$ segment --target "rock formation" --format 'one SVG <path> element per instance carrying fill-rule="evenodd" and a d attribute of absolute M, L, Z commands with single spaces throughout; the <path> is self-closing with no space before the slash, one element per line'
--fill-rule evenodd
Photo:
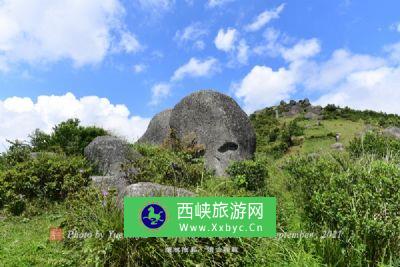
<path fill-rule="evenodd" d="M 163 144 L 164 140 L 169 136 L 170 130 L 169 123 L 172 110 L 168 108 L 168 110 L 163 111 L 154 116 L 150 122 L 148 127 L 145 133 L 138 141 L 138 143 L 145 143 L 155 145 L 159 145 Z"/>
<path fill-rule="evenodd" d="M 209 90 L 195 92 L 184 98 L 176 105 L 172 111 L 170 119 L 170 126 L 172 130 L 181 141 L 184 137 L 190 135 L 194 135 L 198 144 L 203 144 L 205 147 L 205 161 L 208 168 L 215 170 L 217 175 L 225 175 L 225 171 L 229 164 L 233 161 L 243 160 L 252 158 L 255 151 L 256 143 L 255 132 L 247 115 L 232 98 L 223 94 Z"/>

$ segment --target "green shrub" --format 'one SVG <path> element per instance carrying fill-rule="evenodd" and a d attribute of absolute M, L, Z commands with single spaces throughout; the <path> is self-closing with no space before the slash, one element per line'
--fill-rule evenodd
<path fill-rule="evenodd" d="M 390 137 L 385 136 L 379 133 L 373 132 L 369 132 L 364 135 L 360 137 L 355 137 L 350 143 L 348 149 L 350 153 L 353 157 L 359 157 L 365 154 L 373 155 L 379 158 L 390 157 L 398 157 L 400 152 L 400 140 Z"/>
<path fill-rule="evenodd" d="M 53 154 L 44 153 L 39 154 L 37 158 L 18 163 L 12 167 L 0 173 L 0 202 L 8 205 L 9 210 L 15 210 L 15 207 L 21 207 L 21 199 L 28 199 L 41 198 L 53 200 L 62 200 L 70 193 L 80 190 L 84 186 L 88 184 L 91 170 L 86 161 L 81 157 L 69 157 Z"/>
<path fill-rule="evenodd" d="M 47 134 L 37 129 L 30 137 L 30 142 L 34 151 L 45 151 L 62 152 L 68 155 L 83 155 L 83 150 L 92 140 L 98 136 L 103 136 L 109 134 L 104 129 L 92 126 L 93 127 L 88 127 L 80 126 L 80 121 L 77 119 L 69 119 L 68 121 L 62 122 L 54 127 L 52 134 Z"/>
<path fill-rule="evenodd" d="M 183 151 L 174 151 L 168 148 L 145 145 L 136 145 L 135 148 L 143 157 L 140 158 L 133 163 L 133 166 L 138 172 L 129 177 L 132 183 L 149 181 L 147 182 L 154 182 L 178 186 L 194 187 L 204 179 L 210 177 L 211 173 L 205 169 L 204 165 L 203 158 L 199 158 L 190 153 Z M 129 168 L 132 166 L 126 166 Z"/>
<path fill-rule="evenodd" d="M 378 112 L 369 110 L 359 111 L 361 110 L 355 110 L 348 107 L 341 108 L 341 107 L 333 105 L 334 104 L 329 104 L 324 108 L 322 112 L 324 119 L 335 119 L 342 118 L 347 120 L 356 121 L 363 120 L 365 123 L 370 124 L 378 125 L 382 127 L 395 126 L 400 126 L 400 116 L 396 114 L 387 114 L 382 112 Z"/>
<path fill-rule="evenodd" d="M 0 171 L 6 169 L 7 169 L 19 163 L 26 161 L 30 158 L 31 148 L 27 145 L 17 140 L 14 142 L 8 141 L 11 145 L 8 150 L 7 152 L 3 153 L 0 157 Z"/>
<path fill-rule="evenodd" d="M 309 222 L 309 229 L 316 232 L 331 231 L 340 231 L 340 238 L 336 240 L 319 241 L 317 247 L 327 263 L 332 264 L 359 266 L 365 266 L 370 265 L 375 266 L 379 263 L 389 263 L 394 259 L 400 259 L 400 219 L 398 205 L 400 201 L 400 169 L 396 163 L 368 158 L 364 158 L 354 161 L 346 157 L 338 156 L 334 157 L 300 158 L 291 160 L 286 168 L 292 175 L 290 186 L 298 192 L 303 204 L 305 215 Z"/>
<path fill-rule="evenodd" d="M 265 183 L 266 179 L 268 176 L 268 171 L 265 162 L 248 160 L 246 161 L 238 161 L 229 166 L 227 172 L 231 177 L 234 181 L 237 187 L 241 188 L 242 187 L 250 191 L 257 191 L 261 190 L 265 191 L 266 184 Z"/>

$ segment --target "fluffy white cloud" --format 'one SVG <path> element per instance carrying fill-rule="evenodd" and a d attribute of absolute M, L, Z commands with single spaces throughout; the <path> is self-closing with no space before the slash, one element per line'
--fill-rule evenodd
<path fill-rule="evenodd" d="M 378 68 L 383 66 L 387 63 L 384 59 L 367 55 L 355 54 L 343 49 L 339 49 L 334 51 L 329 59 L 320 63 L 312 62 L 307 70 L 308 74 L 305 77 L 304 83 L 307 90 L 317 90 L 321 91 L 334 90 L 338 87 L 341 82 L 347 78 L 350 74 L 359 72 Z"/>
<path fill-rule="evenodd" d="M 276 72 L 269 67 L 263 66 L 255 66 L 244 78 L 240 83 L 234 86 L 235 90 L 235 95 L 243 100 L 245 111 L 249 113 L 257 109 L 272 105 L 281 100 L 288 98 L 295 88 L 296 77 L 292 71 L 284 68 L 280 68 Z"/>
<path fill-rule="evenodd" d="M 245 30 L 248 31 L 252 32 L 257 31 L 263 27 L 273 19 L 275 19 L 279 18 L 280 13 L 282 12 L 286 4 L 282 4 L 277 7 L 273 9 L 269 10 L 266 10 L 260 14 L 255 18 L 253 22 L 245 26 Z"/>
<path fill-rule="evenodd" d="M 292 47 L 286 48 L 282 44 L 278 44 L 280 55 L 288 62 L 288 66 L 273 70 L 267 66 L 256 66 L 245 76 L 241 82 L 234 84 L 233 88 L 236 96 L 244 102 L 244 108 L 248 112 L 275 104 L 280 101 L 292 97 L 295 93 L 307 96 L 313 94 L 317 104 L 325 105 L 329 103 L 361 109 L 369 109 L 400 114 L 400 106 L 397 101 L 400 97 L 400 61 L 397 54 L 400 43 L 385 46 L 386 56 L 379 57 L 363 54 L 355 54 L 343 49 L 335 50 L 327 60 L 319 61 L 311 58 L 320 52 L 319 41 L 314 39 L 300 41 Z"/>
<path fill-rule="evenodd" d="M 0 2 L 0 69 L 5 70 L 15 63 L 26 62 L 33 64 L 54 62 L 66 59 L 70 60 L 77 66 L 100 63 L 109 52 L 119 48 L 127 52 L 136 52 L 140 46 L 134 35 L 127 31 L 123 21 L 125 11 L 119 0 L 87 0 L 83 1 L 77 0 L 66 1 L 56 0 L 52 1 L 44 0 L 31 1 L 17 0 L 5 0 Z"/>
<path fill-rule="evenodd" d="M 149 104 L 153 106 L 155 106 L 159 104 L 161 100 L 167 97 L 170 93 L 171 89 L 171 85 L 168 83 L 159 83 L 155 85 L 154 85 L 151 90 L 152 94 L 152 98 Z"/>
<path fill-rule="evenodd" d="M 177 69 L 171 79 L 173 81 L 178 81 L 183 79 L 186 77 L 198 77 L 209 76 L 219 71 L 218 62 L 218 60 L 214 58 L 211 57 L 204 60 L 199 59 L 195 58 L 191 58 L 188 63 L 185 64 Z"/>
<path fill-rule="evenodd" d="M 307 40 L 302 40 L 300 41 L 292 47 L 288 49 L 282 47 L 281 50 L 282 57 L 287 61 L 290 62 L 306 59 L 314 56 L 319 53 L 321 49 L 319 40 L 315 38 Z"/>
<path fill-rule="evenodd" d="M 89 96 L 78 99 L 72 93 L 68 93 L 60 96 L 48 96 L 44 95 L 37 98 L 36 102 L 29 98 L 13 97 L 0 101 L 0 150 L 4 151 L 7 148 L 6 139 L 13 140 L 17 139 L 24 140 L 37 128 L 50 132 L 53 126 L 70 118 L 76 118 L 80 119 L 83 125 L 95 125 L 106 129 L 131 141 L 135 140 L 143 134 L 147 127 L 149 119 L 131 115 L 128 109 L 125 105 L 113 105 L 108 99 L 95 96 Z"/>
<path fill-rule="evenodd" d="M 231 51 L 235 46 L 235 42 L 238 36 L 238 33 L 236 29 L 232 28 L 229 28 L 225 31 L 224 29 L 220 29 L 218 32 L 217 36 L 215 38 L 214 42 L 217 49 L 227 52 Z"/>
<path fill-rule="evenodd" d="M 235 1 L 233 0 L 208 0 L 207 6 L 212 8 L 215 7 L 221 6 L 227 3 Z"/>
<path fill-rule="evenodd" d="M 393 67 L 386 66 L 375 69 L 350 73 L 342 82 L 337 89 L 323 95 L 315 102 L 322 105 L 330 103 L 343 106 L 349 106 L 362 110 L 367 109 L 400 114 L 400 108 L 399 104 L 400 94 L 400 66 Z"/>
<path fill-rule="evenodd" d="M 204 41 L 200 38 L 202 38 L 208 34 L 208 30 L 205 28 L 199 23 L 194 23 L 181 30 L 182 31 L 177 31 L 174 38 L 176 42 L 180 45 L 185 45 L 190 42 L 193 42 L 193 46 L 198 49 L 200 50 L 204 49 L 205 45 Z"/>

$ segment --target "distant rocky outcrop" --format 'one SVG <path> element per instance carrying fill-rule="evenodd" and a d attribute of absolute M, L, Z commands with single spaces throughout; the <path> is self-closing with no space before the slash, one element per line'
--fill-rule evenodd
<path fill-rule="evenodd" d="M 122 175 L 122 166 L 126 163 L 136 159 L 141 156 L 138 152 L 133 149 L 127 142 L 119 138 L 111 136 L 98 136 L 85 148 L 84 153 L 87 159 L 93 163 L 97 168 L 98 172 L 106 176 L 118 176 Z"/>
<path fill-rule="evenodd" d="M 170 119 L 170 126 L 178 138 L 182 140 L 185 136 L 192 135 L 196 136 L 197 143 L 205 145 L 205 161 L 208 168 L 215 170 L 217 175 L 225 175 L 225 170 L 232 161 L 238 161 L 252 158 L 254 154 L 256 146 L 256 138 L 254 130 L 247 115 L 232 98 L 221 93 L 210 90 L 206 90 L 196 92 L 184 98 L 176 105 L 172 111 Z"/>
<path fill-rule="evenodd" d="M 383 129 L 383 134 L 387 136 L 394 137 L 392 138 L 400 139 L 400 128 L 398 127 L 390 127 L 388 128 L 384 130 Z"/>
<path fill-rule="evenodd" d="M 118 205 L 121 209 L 123 206 L 123 197 L 146 197 L 169 196 L 195 196 L 195 193 L 192 192 L 185 189 L 171 186 L 162 185 L 154 183 L 146 182 L 139 182 L 141 183 L 132 184 L 126 187 L 121 195 L 120 194 L 117 200 Z"/>
<path fill-rule="evenodd" d="M 161 145 L 169 135 L 170 133 L 170 128 L 169 124 L 170 118 L 172 111 L 171 109 L 168 109 L 157 114 L 152 118 L 146 131 L 142 137 L 138 140 L 138 143 L 145 143 L 155 145 Z"/>
<path fill-rule="evenodd" d="M 309 99 L 305 98 L 304 100 L 294 101 L 296 100 L 290 100 L 288 104 L 284 101 L 281 101 L 279 105 L 258 110 L 253 113 L 256 114 L 260 114 L 266 111 L 274 111 L 277 117 L 295 117 L 303 114 L 306 119 L 314 120 L 318 120 L 323 119 L 323 114 L 322 116 L 323 108 L 320 106 L 314 106 L 310 103 Z"/>

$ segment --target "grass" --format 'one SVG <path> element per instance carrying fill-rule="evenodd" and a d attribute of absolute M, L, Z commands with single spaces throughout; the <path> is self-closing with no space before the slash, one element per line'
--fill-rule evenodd
<path fill-rule="evenodd" d="M 54 204 L 47 210 L 40 214 L 29 218 L 20 216 L 3 218 L 0 222 L 0 266 L 56 266 L 66 266 L 73 265 L 73 261 L 70 260 L 73 252 L 66 249 L 61 242 L 53 241 L 49 242 L 49 230 L 51 226 L 58 226 L 62 220 L 64 215 L 65 209 L 62 204 Z"/>
<path fill-rule="evenodd" d="M 308 121 L 302 121 L 298 123 L 305 128 L 304 134 L 305 140 L 303 144 L 299 146 L 292 147 L 287 155 L 288 156 L 295 154 L 324 153 L 333 151 L 330 146 L 336 142 L 334 137 L 328 136 L 329 134 L 333 134 L 340 133 L 340 138 L 339 142 L 345 146 L 358 134 L 362 132 L 365 127 L 364 122 L 354 122 L 342 119 L 338 119 L 334 120 L 323 120 L 319 126 L 316 121 L 312 120 Z"/>

